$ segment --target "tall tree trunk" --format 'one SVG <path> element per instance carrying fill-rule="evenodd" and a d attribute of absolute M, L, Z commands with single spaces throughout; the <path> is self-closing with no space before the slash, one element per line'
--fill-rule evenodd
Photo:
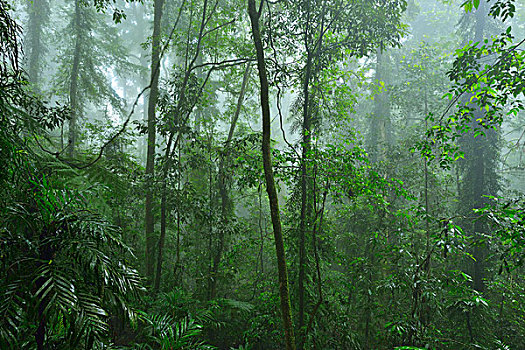
<path fill-rule="evenodd" d="M 487 186 L 489 180 L 487 175 L 489 175 L 491 169 L 487 169 L 486 160 L 484 156 L 494 157 L 488 154 L 491 150 L 490 143 L 490 137 L 494 130 L 491 129 L 487 131 L 487 136 L 482 138 L 469 135 L 470 141 L 474 151 L 471 155 L 475 163 L 471 166 L 468 178 L 466 179 L 473 188 L 474 202 L 472 208 L 478 208 L 482 207 L 485 201 L 483 196 L 489 194 Z M 475 243 L 473 250 L 474 263 L 473 276 L 473 285 L 476 290 L 482 292 L 485 290 L 484 280 L 485 270 L 485 248 Z M 484 36 L 484 30 L 486 19 L 486 5 L 484 0 L 482 0 L 476 12 L 475 42 L 482 43 Z M 485 225 L 479 220 L 474 223 L 474 233 L 477 235 L 483 231 Z M 474 119 L 483 118 L 485 113 L 476 110 Z"/>
<path fill-rule="evenodd" d="M 69 126 L 68 153 L 69 157 L 73 157 L 75 150 L 77 139 L 77 121 L 79 112 L 78 93 L 78 84 L 80 60 L 81 42 L 83 39 L 81 35 L 81 22 L 82 12 L 80 0 L 75 0 L 75 7 L 74 28 L 76 37 L 75 38 L 75 44 L 73 62 L 70 79 L 69 102 L 70 102 L 71 114 L 69 122 Z"/>
<path fill-rule="evenodd" d="M 498 132 L 493 129 L 484 130 L 485 136 L 474 137 L 475 129 L 479 127 L 477 120 L 484 119 L 485 115 L 478 107 L 474 107 L 470 131 L 461 141 L 464 148 L 464 158 L 462 165 L 464 170 L 460 188 L 460 203 L 467 211 L 466 216 L 472 216 L 472 209 L 483 207 L 488 202 L 485 195 L 496 195 L 498 188 L 498 184 L 496 171 L 498 155 L 497 144 Z M 487 230 L 487 224 L 479 219 L 473 221 L 468 219 L 465 223 L 471 233 L 475 235 L 475 243 L 472 252 L 474 259 L 471 266 L 471 272 L 473 280 L 473 288 L 480 292 L 485 290 L 484 280 L 486 268 L 486 261 L 487 250 L 480 242 L 482 233 Z M 482 0 L 475 14 L 474 41 L 482 45 L 485 34 L 487 15 L 487 3 Z M 473 95 L 467 95 L 464 101 L 469 101 Z"/>
<path fill-rule="evenodd" d="M 306 299 L 305 292 L 307 258 L 306 242 L 309 234 L 314 238 L 315 224 L 313 220 L 313 213 L 315 205 L 316 188 L 313 182 L 313 170 L 310 162 L 312 150 L 312 136 L 313 130 L 312 121 L 310 85 L 315 78 L 317 71 L 313 71 L 315 64 L 319 59 L 319 54 L 322 50 L 324 32 L 323 31 L 326 6 L 323 4 L 319 17 L 313 12 L 311 1 L 306 1 L 305 6 L 304 42 L 306 53 L 306 62 L 304 67 L 303 92 L 302 154 L 301 159 L 301 178 L 300 182 L 301 202 L 300 219 L 298 236 L 299 240 L 299 267 L 298 290 L 298 328 L 299 332 L 298 345 L 299 350 L 304 348 L 307 334 L 317 311 L 318 303 L 311 314 L 308 327 L 305 326 Z"/>
<path fill-rule="evenodd" d="M 40 82 L 40 76 L 43 52 L 44 48 L 42 42 L 42 37 L 43 27 L 48 18 L 49 6 L 46 0 L 35 0 L 31 1 L 27 1 L 27 5 L 29 17 L 29 21 L 28 25 L 29 29 L 28 35 L 30 52 L 29 51 L 28 64 L 28 71 L 29 79 L 35 89 L 38 91 L 38 86 Z"/>
<path fill-rule="evenodd" d="M 154 288 L 155 295 L 159 290 L 162 271 L 162 267 L 163 251 L 165 242 L 167 223 L 167 185 L 169 170 L 171 167 L 171 159 L 178 145 L 176 141 L 174 148 L 172 153 L 171 149 L 173 138 L 173 133 L 169 136 L 165 152 L 165 157 L 162 175 L 161 195 L 160 216 L 160 234 L 158 242 L 157 261 Z"/>
<path fill-rule="evenodd" d="M 265 63 L 263 47 L 260 34 L 259 23 L 260 13 L 256 8 L 255 0 L 248 0 L 248 11 L 251 23 L 252 34 L 256 51 L 260 83 L 260 95 L 262 115 L 262 150 L 264 171 L 269 202 L 274 235 L 278 267 L 280 300 L 281 312 L 284 330 L 286 350 L 296 350 L 291 312 L 288 283 L 287 270 L 279 208 L 277 193 L 274 181 L 271 156 L 271 126 L 269 100 L 269 87 Z M 261 11 L 264 0 L 261 0 L 260 12 Z"/>
<path fill-rule="evenodd" d="M 146 277 L 150 284 L 154 279 L 155 249 L 154 220 L 153 206 L 154 180 L 155 151 L 156 135 L 156 128 L 155 111 L 158 98 L 158 84 L 160 68 L 161 19 L 164 0 L 155 0 L 154 5 L 154 21 L 152 43 L 151 82 L 148 104 L 148 120 L 147 124 L 148 130 L 148 140 L 147 151 L 146 168 L 145 172 L 146 180 L 145 217 L 145 230 L 146 250 L 145 254 L 146 266 Z"/>
<path fill-rule="evenodd" d="M 202 109 L 198 108 L 195 114 L 195 115 L 194 121 L 195 131 L 198 136 L 201 132 L 201 128 L 203 121 Z M 199 82 L 203 77 L 203 69 L 204 68 L 200 67 L 196 69 L 197 80 L 198 78 Z M 200 66 L 203 62 L 202 55 L 198 55 L 197 57 L 196 64 Z"/>
<path fill-rule="evenodd" d="M 305 306 L 305 296 L 306 260 L 306 233 L 310 226 L 311 208 L 311 202 L 308 197 L 308 191 L 310 186 L 308 186 L 308 160 L 311 150 L 311 122 L 309 106 L 309 88 L 312 66 L 312 52 L 307 52 L 307 60 L 305 68 L 305 76 L 303 84 L 303 121 L 302 130 L 303 134 L 302 149 L 301 172 L 301 206 L 299 230 L 299 267 L 298 290 L 298 322 L 299 336 L 298 349 L 303 349 L 305 340 L 303 336 L 305 323 L 304 324 Z"/>
<path fill-rule="evenodd" d="M 141 41 L 146 40 L 146 35 L 144 35 L 142 28 L 146 28 L 148 25 L 145 17 L 144 4 L 133 3 L 134 15 L 136 23 L 136 28 L 140 28 L 135 31 L 137 38 L 134 40 Z M 148 75 L 149 60 L 148 57 L 150 54 L 146 48 L 142 48 L 140 51 L 139 61 L 140 67 L 143 67 L 140 73 L 140 78 L 141 86 L 146 86 L 150 83 L 151 67 Z M 145 163 L 147 158 L 147 153 L 148 135 L 143 135 L 138 142 L 140 151 L 140 160 Z M 148 97 L 149 93 L 145 92 L 143 95 L 142 110 L 142 119 L 145 124 L 148 120 Z"/>
<path fill-rule="evenodd" d="M 391 139 L 390 131 L 390 104 L 388 92 L 380 90 L 374 98 L 374 102 L 373 113 L 370 122 L 370 128 L 368 136 L 368 146 L 370 157 L 373 162 L 384 161 L 386 157 L 386 148 Z M 387 83 L 387 56 L 383 53 L 381 48 L 378 47 L 376 57 L 377 57 L 375 79 L 378 89 L 385 90 Z"/>
<path fill-rule="evenodd" d="M 174 275 L 174 279 L 175 285 L 182 285 L 182 271 L 180 261 L 181 236 L 181 215 L 180 206 L 176 206 L 177 222 L 176 245 L 175 253 L 176 259 L 175 258 Z M 182 180 L 181 171 L 181 149 L 179 146 L 178 151 L 178 155 L 177 160 L 178 158 L 177 183 L 177 192 L 180 197 L 181 190 L 181 184 Z"/>
<path fill-rule="evenodd" d="M 224 152 L 220 157 L 219 163 L 218 182 L 219 192 L 221 199 L 221 213 L 222 227 L 219 231 L 217 249 L 214 256 L 212 269 L 210 277 L 210 291 L 209 296 L 211 301 L 216 297 L 217 287 L 217 275 L 225 244 L 225 232 L 224 228 L 227 228 L 232 209 L 232 205 L 228 190 L 227 185 L 231 180 L 231 175 L 225 171 L 225 162 L 227 165 L 229 158 L 229 149 L 240 113 L 242 107 L 251 69 L 251 64 L 249 61 L 246 66 L 235 112 L 232 118 L 227 139 L 224 148 Z"/>

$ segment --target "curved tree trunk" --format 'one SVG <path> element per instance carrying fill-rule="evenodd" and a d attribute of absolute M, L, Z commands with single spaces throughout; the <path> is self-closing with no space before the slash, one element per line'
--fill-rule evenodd
<path fill-rule="evenodd" d="M 271 156 L 270 138 L 271 136 L 271 126 L 269 100 L 269 87 L 264 57 L 263 45 L 261 39 L 259 24 L 260 12 L 256 10 L 255 0 L 248 0 L 248 11 L 251 22 L 252 34 L 257 56 L 257 60 L 260 82 L 260 95 L 262 114 L 262 150 L 264 170 L 274 235 L 277 259 L 279 280 L 280 303 L 285 336 L 286 350 L 296 350 L 291 312 L 285 254 L 277 193 L 274 181 Z"/>

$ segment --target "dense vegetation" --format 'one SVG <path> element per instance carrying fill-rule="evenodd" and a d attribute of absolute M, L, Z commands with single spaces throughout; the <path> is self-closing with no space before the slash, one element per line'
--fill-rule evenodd
<path fill-rule="evenodd" d="M 293 0 L 118 0 L 0 0 L 0 349 L 523 349 L 525 345 L 525 104 L 525 6 L 515 0 Z"/>

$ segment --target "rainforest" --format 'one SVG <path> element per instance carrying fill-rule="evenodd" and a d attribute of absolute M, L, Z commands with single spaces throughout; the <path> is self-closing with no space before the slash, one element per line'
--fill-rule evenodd
<path fill-rule="evenodd" d="M 0 0 L 0 349 L 5 350 L 169 350 L 216 349 L 233 350 L 376 349 L 525 350 L 525 4 L 524 0 Z"/>

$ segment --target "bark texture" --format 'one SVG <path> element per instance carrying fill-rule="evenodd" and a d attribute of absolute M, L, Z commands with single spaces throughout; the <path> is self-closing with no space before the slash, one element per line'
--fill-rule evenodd
<path fill-rule="evenodd" d="M 265 63 L 263 47 L 260 34 L 259 23 L 260 14 L 262 7 L 261 5 L 259 12 L 256 8 L 255 0 L 248 0 L 248 11 L 251 22 L 252 34 L 257 56 L 257 61 L 260 83 L 260 96 L 262 115 L 263 138 L 262 143 L 262 149 L 263 161 L 267 192 L 268 194 L 276 251 L 278 267 L 281 314 L 283 323 L 286 348 L 288 350 L 295 350 L 296 348 L 291 313 L 287 271 L 279 208 L 277 193 L 274 180 L 272 165 L 270 142 L 271 132 L 271 126 L 269 100 L 269 87 Z"/>
<path fill-rule="evenodd" d="M 145 171 L 146 179 L 145 216 L 145 225 L 146 251 L 145 255 L 146 265 L 146 277 L 151 283 L 154 277 L 155 245 L 153 204 L 154 187 L 152 183 L 154 176 L 155 156 L 156 128 L 155 111 L 158 98 L 158 88 L 160 57 L 160 46 L 161 20 L 163 11 L 164 0 L 155 0 L 154 5 L 154 21 L 152 43 L 151 82 L 150 93 L 148 103 L 148 120 L 147 124 L 148 130 L 148 138 L 146 167 Z"/>

